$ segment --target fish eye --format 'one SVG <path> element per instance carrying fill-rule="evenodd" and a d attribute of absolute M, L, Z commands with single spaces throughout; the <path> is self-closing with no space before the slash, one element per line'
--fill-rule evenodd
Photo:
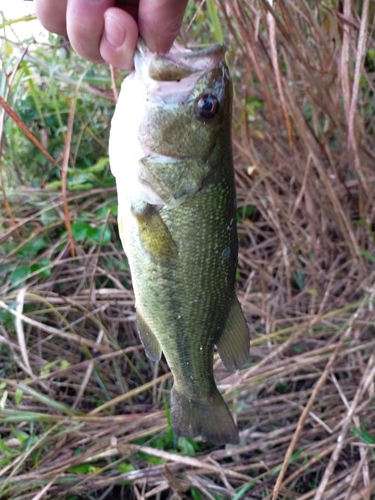
<path fill-rule="evenodd" d="M 219 107 L 219 103 L 217 98 L 214 94 L 210 93 L 205 93 L 198 97 L 195 103 L 195 112 L 198 118 L 207 119 L 212 119 L 217 113 Z"/>

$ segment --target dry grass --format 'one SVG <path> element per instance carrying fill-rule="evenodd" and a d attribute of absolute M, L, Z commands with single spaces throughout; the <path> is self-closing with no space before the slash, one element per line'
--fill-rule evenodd
<path fill-rule="evenodd" d="M 217 359 L 215 368 L 220 387 L 239 422 L 241 446 L 216 448 L 208 444 L 175 438 L 170 430 L 165 410 L 171 377 L 163 360 L 154 367 L 145 357 L 134 328 L 134 304 L 127 267 L 118 241 L 76 242 L 65 228 L 67 206 L 72 224 L 84 214 L 95 214 L 98 208 L 115 205 L 114 187 L 80 191 L 58 190 L 32 189 L 26 184 L 2 190 L 2 208 L 0 310 L 0 497 L 9 500 L 96 498 L 167 498 L 277 500 L 369 500 L 375 497 L 375 238 L 375 141 L 375 5 L 368 1 L 278 1 L 272 8 L 266 0 L 210 0 L 207 7 L 219 7 L 219 18 L 199 12 L 187 36 L 195 38 L 198 25 L 202 38 L 224 32 L 229 46 L 228 60 L 235 80 L 234 141 L 240 213 L 239 297 L 252 330 L 252 356 L 250 365 L 235 373 L 228 373 Z M 11 280 L 10 270 L 19 266 L 20 252 L 37 239 L 50 238 L 50 244 L 34 255 L 35 264 L 43 262 L 50 273 L 43 278 L 38 267 L 22 286 Z M 69 133 L 61 145 L 62 165 L 72 160 Z M 111 210 L 99 220 L 116 234 L 116 220 Z M 11 139 L 4 131 L 2 157 L 8 156 Z M 2 173 L 3 181 L 17 175 L 16 170 Z M 70 105 L 70 116 L 79 121 L 78 111 Z M 84 86 L 81 93 L 98 92 L 97 88 Z"/>

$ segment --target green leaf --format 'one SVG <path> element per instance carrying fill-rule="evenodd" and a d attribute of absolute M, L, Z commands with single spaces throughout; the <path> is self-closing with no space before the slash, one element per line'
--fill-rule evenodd
<path fill-rule="evenodd" d="M 300 345 L 296 345 L 292 346 L 293 351 L 298 354 L 302 353 L 304 351 L 302 346 Z"/>
<path fill-rule="evenodd" d="M 46 190 L 60 190 L 62 185 L 62 184 L 61 180 L 55 180 L 57 181 L 53 181 L 46 184 L 45 187 Z"/>
<path fill-rule="evenodd" d="M 0 450 L 5 451 L 3 452 L 11 453 L 12 451 L 12 449 L 8 446 L 6 444 L 3 440 L 0 440 Z"/>
<path fill-rule="evenodd" d="M 74 184 L 70 186 L 69 185 L 70 190 L 75 191 L 85 191 L 90 190 L 94 188 L 94 184 L 89 182 L 85 182 L 85 183 Z"/>
<path fill-rule="evenodd" d="M 99 226 L 95 228 L 96 227 L 90 227 L 87 231 L 87 237 L 89 242 L 92 243 L 101 243 L 104 245 L 109 243 L 111 239 L 111 232 L 109 227 L 104 224 L 103 224 Z"/>
<path fill-rule="evenodd" d="M 240 489 L 233 498 L 233 500 L 239 500 L 243 498 L 244 498 L 244 494 L 253 486 L 254 486 L 254 482 L 249 482 L 241 487 Z"/>
<path fill-rule="evenodd" d="M 372 254 L 371 254 L 365 250 L 361 249 L 360 251 L 361 255 L 368 259 L 370 262 L 375 263 L 375 256 Z"/>
<path fill-rule="evenodd" d="M 12 458 L 11 456 L 8 456 L 4 457 L 4 458 L 0 460 L 0 469 L 1 469 L 7 465 L 11 462 Z"/>
<path fill-rule="evenodd" d="M 53 222 L 60 220 L 60 217 L 56 209 L 51 209 L 41 213 L 40 220 L 40 221 L 43 226 L 47 226 L 51 224 Z"/>
<path fill-rule="evenodd" d="M 135 470 L 136 470 L 134 466 L 130 464 L 126 463 L 121 463 L 118 468 L 119 472 L 123 474 L 126 474 Z M 132 481 L 122 481 L 118 484 L 125 485 L 133 484 L 132 483 Z"/>
<path fill-rule="evenodd" d="M 166 443 L 167 445 L 168 439 L 168 438 L 165 433 L 163 435 L 159 437 L 152 441 L 152 447 L 157 449 L 164 450 L 167 448 Z"/>
<path fill-rule="evenodd" d="M 9 311 L 5 310 L 1 310 L 0 313 L 0 324 L 6 325 L 13 324 L 13 317 L 11 313 Z M 1 347 L 3 348 L 6 346 L 3 343 Z"/>
<path fill-rule="evenodd" d="M 117 217 L 118 213 L 118 206 L 116 205 L 103 205 L 105 206 L 101 206 L 97 211 L 96 214 L 98 218 L 106 218 L 108 214 L 108 213 L 113 216 Z"/>
<path fill-rule="evenodd" d="M 119 472 L 123 474 L 131 472 L 135 470 L 135 468 L 132 464 L 124 463 L 120 463 L 118 467 Z"/>
<path fill-rule="evenodd" d="M 77 221 L 72 224 L 72 232 L 73 236 L 76 241 L 83 241 L 87 236 L 89 229 L 90 231 L 90 224 L 84 221 Z"/>
<path fill-rule="evenodd" d="M 40 376 L 47 375 L 51 373 L 51 368 L 52 368 L 59 363 L 59 360 L 54 360 L 49 363 L 45 364 L 40 372 Z"/>
<path fill-rule="evenodd" d="M 69 367 L 70 365 L 71 367 L 71 363 L 67 360 L 63 359 L 62 361 L 61 359 L 61 369 L 64 369 Z"/>
<path fill-rule="evenodd" d="M 23 390 L 21 388 L 17 387 L 16 389 L 14 398 L 16 405 L 19 405 L 21 403 L 23 395 Z"/>
<path fill-rule="evenodd" d="M 178 449 L 182 455 L 190 456 L 194 456 L 195 454 L 195 448 L 193 444 L 191 439 L 182 437 L 179 437 L 178 440 L 178 446 L 177 444 Z"/>
<path fill-rule="evenodd" d="M 51 369 L 56 366 L 60 367 L 62 369 L 66 368 L 70 366 L 70 364 L 67 360 L 63 360 L 57 359 L 59 360 L 54 360 L 44 365 L 40 373 L 40 376 L 47 375 L 51 373 L 52 371 Z"/>
<path fill-rule="evenodd" d="M 168 399 L 166 395 L 167 394 L 163 394 L 163 405 L 166 415 L 168 426 L 170 429 L 171 427 L 171 415 L 169 403 Z"/>
<path fill-rule="evenodd" d="M 87 169 L 87 171 L 94 173 L 99 173 L 103 171 L 109 164 L 109 158 L 107 155 L 106 157 L 102 157 L 92 166 Z"/>
<path fill-rule="evenodd" d="M 48 278 L 51 274 L 51 270 L 50 266 L 52 265 L 51 260 L 47 258 L 42 258 L 38 263 L 31 265 L 30 270 L 33 273 L 39 271 L 40 276 L 44 278 Z"/>
<path fill-rule="evenodd" d="M 371 444 L 371 445 L 375 444 L 375 437 L 372 436 L 368 434 L 365 430 L 357 428 L 354 428 L 352 431 L 354 435 L 358 436 L 360 438 L 367 444 Z"/>
<path fill-rule="evenodd" d="M 299 290 L 303 290 L 305 285 L 305 279 L 303 273 L 300 271 L 296 271 L 292 273 L 292 274 L 295 287 L 299 289 Z"/>
<path fill-rule="evenodd" d="M 253 205 L 248 205 L 241 207 L 237 210 L 237 214 L 236 219 L 238 223 L 242 221 L 244 219 L 251 219 L 255 211 L 255 206 Z"/>
<path fill-rule="evenodd" d="M 93 474 L 101 470 L 100 469 L 100 468 L 94 466 L 90 463 L 84 463 L 77 465 L 70 468 L 68 470 L 69 473 L 86 474 Z"/>
<path fill-rule="evenodd" d="M 155 457 L 149 457 L 147 460 L 148 463 L 155 465 L 162 465 L 168 462 L 168 460 L 163 458 Z"/>
<path fill-rule="evenodd" d="M 17 284 L 15 283 L 19 284 L 22 282 L 27 279 L 27 278 L 31 272 L 30 268 L 25 266 L 18 266 L 12 273 L 10 279 L 10 281 L 12 285 Z"/>
<path fill-rule="evenodd" d="M 106 218 L 109 211 L 110 210 L 109 207 L 103 206 L 96 211 L 97 218 Z"/>
<path fill-rule="evenodd" d="M 0 409 L 4 410 L 8 396 L 8 391 L 6 390 L 4 390 L 1 396 L 0 401 Z"/>
<path fill-rule="evenodd" d="M 33 238 L 19 251 L 18 256 L 27 257 L 27 258 L 35 256 L 39 253 L 39 251 L 47 247 L 47 242 L 42 238 Z"/>
<path fill-rule="evenodd" d="M 14 434 L 21 443 L 22 443 L 28 439 L 30 438 L 29 434 L 15 427 L 11 426 L 11 428 Z"/>
<path fill-rule="evenodd" d="M 101 243 L 104 245 L 109 244 L 111 240 L 111 231 L 109 227 L 106 225 L 104 224 L 100 226 L 100 227 L 103 233 L 102 240 L 101 238 Z"/>
<path fill-rule="evenodd" d="M 204 500 L 204 498 L 201 494 L 195 487 L 191 487 L 190 490 L 191 495 L 193 499 L 194 500 Z"/>
<path fill-rule="evenodd" d="M 126 270 L 128 266 L 128 262 L 125 256 L 126 255 L 124 255 L 123 259 L 119 260 L 116 258 L 112 257 L 108 257 L 107 264 L 107 268 L 109 269 L 113 269 Z"/>

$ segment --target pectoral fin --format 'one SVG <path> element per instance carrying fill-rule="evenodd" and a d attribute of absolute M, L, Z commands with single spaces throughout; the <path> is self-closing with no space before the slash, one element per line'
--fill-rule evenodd
<path fill-rule="evenodd" d="M 142 317 L 138 312 L 137 316 L 138 324 L 138 332 L 145 350 L 146 354 L 149 359 L 153 361 L 157 361 L 160 359 L 162 350 L 158 341 L 156 337 Z"/>
<path fill-rule="evenodd" d="M 234 371 L 240 368 L 249 358 L 249 333 L 246 321 L 239 303 L 237 297 L 235 297 L 232 304 L 224 329 L 217 343 L 217 347 L 221 358 L 224 364 L 229 370 Z"/>
<path fill-rule="evenodd" d="M 132 208 L 132 212 L 137 220 L 140 241 L 142 249 L 148 253 L 156 262 L 168 263 L 174 260 L 177 256 L 177 246 L 172 237 L 157 208 L 153 205 L 142 202 L 142 206 L 133 204 Z"/>

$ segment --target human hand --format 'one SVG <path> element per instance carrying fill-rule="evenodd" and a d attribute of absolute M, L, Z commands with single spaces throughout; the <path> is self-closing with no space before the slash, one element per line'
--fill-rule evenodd
<path fill-rule="evenodd" d="M 167 52 L 170 48 L 179 31 L 188 0 L 34 0 L 36 13 L 40 22 L 47 30 L 62 35 L 67 35 L 75 51 L 82 57 L 92 62 L 107 62 L 118 68 L 133 69 L 133 58 L 138 36 L 142 37 L 151 51 Z"/>

